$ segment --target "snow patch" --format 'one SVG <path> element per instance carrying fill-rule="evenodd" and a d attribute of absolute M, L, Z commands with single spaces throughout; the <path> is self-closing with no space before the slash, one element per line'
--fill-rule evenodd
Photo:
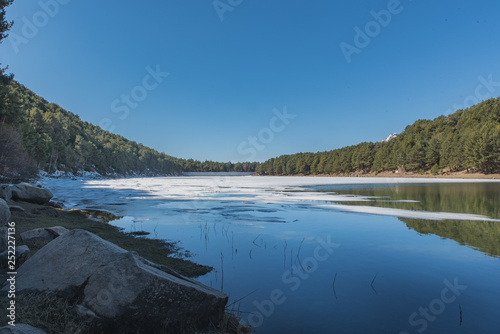
<path fill-rule="evenodd" d="M 380 142 L 388 142 L 394 139 L 399 135 L 395 133 L 394 133 L 392 134 L 391 134 L 387 137 Z"/>
<path fill-rule="evenodd" d="M 80 203 L 84 205 L 96 206 L 102 203 L 129 203 L 136 200 L 153 200 L 157 203 L 173 203 L 177 206 L 183 203 L 193 203 L 194 207 L 198 209 L 216 203 L 256 203 L 273 208 L 277 205 L 316 208 L 381 215 L 436 220 L 471 220 L 500 221 L 486 216 L 448 212 L 435 212 L 382 208 L 370 206 L 346 205 L 337 203 L 364 202 L 372 201 L 373 197 L 365 196 L 341 195 L 331 192 L 319 192 L 303 187 L 320 185 L 379 184 L 449 183 L 499 182 L 494 180 L 423 179 L 407 178 L 341 178 L 317 177 L 313 178 L 299 177 L 199 177 L 192 176 L 188 177 L 123 178 L 119 179 L 96 179 L 80 180 L 78 185 L 71 180 L 66 182 L 62 179 L 45 179 L 44 185 L 50 189 L 61 198 L 72 204 Z"/>

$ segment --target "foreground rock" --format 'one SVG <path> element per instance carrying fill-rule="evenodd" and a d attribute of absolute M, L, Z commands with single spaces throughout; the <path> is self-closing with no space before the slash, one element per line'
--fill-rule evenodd
<path fill-rule="evenodd" d="M 21 233 L 20 238 L 22 243 L 30 247 L 39 247 L 46 244 L 65 233 L 70 232 L 66 228 L 59 226 L 48 228 L 40 228 L 28 231 Z"/>
<path fill-rule="evenodd" d="M 25 245 L 21 245 L 16 247 L 15 257 L 15 261 L 16 267 L 18 267 L 24 262 L 28 255 L 30 251 L 29 247 Z M 7 268 L 9 264 L 8 257 L 8 256 L 12 254 L 11 252 L 9 255 L 9 251 L 8 249 L 0 253 L 0 268 Z"/>
<path fill-rule="evenodd" d="M 6 201 L 11 199 L 12 197 L 12 191 L 10 185 L 6 184 L 0 184 L 0 198 L 6 200 Z"/>
<path fill-rule="evenodd" d="M 164 266 L 158 265 L 144 259 L 133 252 L 129 252 L 89 232 L 81 230 L 74 230 L 64 234 L 51 242 L 26 261 L 19 269 L 16 284 L 17 292 L 38 291 L 52 293 L 79 301 L 81 310 L 88 310 L 87 314 L 94 314 L 99 319 L 103 332 L 137 332 L 152 333 L 161 332 L 176 333 L 182 329 L 187 332 L 205 328 L 212 324 L 218 324 L 223 317 L 227 296 L 218 291 L 186 278 Z"/>
<path fill-rule="evenodd" d="M 10 209 L 5 201 L 6 200 L 0 199 L 0 226 L 6 226 L 9 221 L 11 217 L 11 214 Z"/>
<path fill-rule="evenodd" d="M 46 204 L 52 199 L 53 195 L 48 189 L 38 187 L 25 183 L 21 183 L 12 186 L 12 199 L 17 200 L 24 201 L 32 203 L 41 204 Z"/>
<path fill-rule="evenodd" d="M 0 328 L 0 334 L 46 334 L 46 332 L 40 329 L 24 324 L 16 324 L 16 326 L 14 327 L 9 325 L 4 327 Z"/>
<path fill-rule="evenodd" d="M 8 228 L 6 227 L 0 227 L 0 252 L 3 252 L 7 250 L 8 246 Z"/>

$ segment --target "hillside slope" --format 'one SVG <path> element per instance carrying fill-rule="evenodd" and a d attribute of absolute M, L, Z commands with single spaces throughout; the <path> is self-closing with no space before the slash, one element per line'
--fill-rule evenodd
<path fill-rule="evenodd" d="M 464 110 L 459 110 L 449 116 L 441 116 L 433 120 L 419 120 L 409 126 L 400 134 L 388 141 L 363 143 L 326 152 L 310 153 L 300 153 L 292 155 L 286 155 L 271 159 L 258 166 L 257 173 L 264 175 L 290 175 L 343 174 L 377 172 L 392 170 L 411 171 L 430 171 L 437 174 L 440 170 L 456 171 L 469 169 L 488 174 L 500 172 L 500 98 L 488 100 Z"/>
<path fill-rule="evenodd" d="M 302 175 L 366 173 L 398 170 L 403 171 L 430 172 L 472 170 L 488 174 L 500 172 L 500 98 L 488 100 L 465 110 L 459 110 L 453 114 L 439 117 L 433 120 L 419 120 L 405 129 L 403 133 L 381 142 L 367 142 L 326 152 L 286 155 L 271 159 L 263 163 L 226 163 L 178 159 L 104 130 L 80 119 L 77 115 L 63 109 L 56 104 L 50 103 L 27 88 L 2 74 L 0 82 L 0 176 L 13 177 L 34 175 L 39 170 L 50 172 L 61 170 L 69 172 L 84 171 L 97 172 L 103 175 L 128 175 L 136 173 L 144 175 L 177 175 L 183 172 L 229 172 L 254 171 L 262 175 Z"/>
<path fill-rule="evenodd" d="M 138 173 L 145 175 L 177 175 L 184 171 L 202 172 L 247 171 L 255 170 L 256 163 L 221 163 L 210 161 L 201 162 L 194 160 L 178 159 L 104 130 L 80 119 L 77 115 L 63 109 L 56 104 L 50 103 L 21 84 L 2 75 L 0 82 L 0 175 L 11 177 L 27 176 L 35 174 L 39 170 L 44 170 L 50 173 L 59 170 L 70 172 L 82 171 L 97 172 L 103 175 L 124 175 Z"/>

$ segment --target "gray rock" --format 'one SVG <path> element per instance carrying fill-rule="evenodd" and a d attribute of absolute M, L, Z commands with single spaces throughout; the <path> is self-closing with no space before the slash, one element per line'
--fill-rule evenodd
<path fill-rule="evenodd" d="M 42 188 L 38 187 L 25 183 L 21 183 L 12 186 L 12 199 L 24 201 L 39 204 L 44 204 L 48 203 L 53 196 L 53 194 L 47 189 Z"/>
<path fill-rule="evenodd" d="M 90 277 L 97 267 L 105 266 L 109 262 L 109 258 L 121 254 L 127 253 L 127 251 L 88 232 L 81 230 L 73 230 L 50 243 L 41 249 L 32 257 L 19 269 L 16 284 L 18 291 L 26 289 L 33 289 L 41 291 L 46 290 L 56 292 L 63 292 L 82 286 L 86 280 Z"/>
<path fill-rule="evenodd" d="M 12 197 L 12 191 L 10 185 L 6 184 L 1 184 L 0 187 L 0 198 L 6 200 L 6 201 L 11 199 Z"/>
<path fill-rule="evenodd" d="M 6 227 L 0 227 L 0 252 L 5 252 L 3 251 L 7 250 L 8 240 L 8 228 Z"/>
<path fill-rule="evenodd" d="M 18 267 L 24 263 L 26 259 L 30 252 L 30 251 L 29 247 L 25 245 L 21 245 L 16 247 L 16 266 Z"/>
<path fill-rule="evenodd" d="M 227 296 L 220 292 L 184 277 L 168 268 L 148 261 L 133 252 L 129 252 L 89 232 L 81 230 L 72 230 L 51 242 L 26 261 L 18 270 L 16 285 L 17 291 L 34 290 L 54 293 L 79 300 L 81 304 L 106 322 L 111 331 L 119 332 L 125 330 L 131 332 L 139 328 L 145 332 L 156 332 L 160 329 L 165 332 L 175 331 L 187 324 L 193 328 L 204 328 L 211 323 L 217 324 L 222 318 L 227 300 Z"/>
<path fill-rule="evenodd" d="M 69 230 L 63 227 L 59 226 L 55 226 L 55 227 L 46 228 L 47 231 L 51 233 L 51 234 L 55 236 L 55 238 L 56 238 L 68 232 L 69 232 Z"/>
<path fill-rule="evenodd" d="M 5 201 L 6 200 L 0 199 L 0 226 L 6 226 L 9 221 L 11 217 L 11 213 L 9 207 Z"/>
<path fill-rule="evenodd" d="M 25 245 L 21 245 L 21 246 L 16 247 L 16 265 L 19 266 L 24 263 L 30 252 L 31 251 L 29 247 Z"/>
<path fill-rule="evenodd" d="M 18 324 L 16 323 L 15 327 L 8 325 L 1 328 L 0 329 L 0 334 L 47 334 L 46 332 L 40 329 L 24 324 Z"/>
<path fill-rule="evenodd" d="M 50 232 L 43 228 L 40 228 L 32 230 L 21 233 L 20 238 L 22 243 L 27 245 L 30 247 L 39 247 L 46 244 L 55 239 L 55 238 Z"/>
<path fill-rule="evenodd" d="M 15 259 L 16 267 L 19 267 L 26 259 L 30 251 L 29 247 L 25 245 L 20 245 L 22 246 L 17 246 L 15 250 Z M 1 253 L 0 254 L 0 267 L 5 268 L 6 268 L 8 264 L 8 260 L 9 252 L 10 251 L 6 250 Z"/>
<path fill-rule="evenodd" d="M 63 227 L 57 226 L 56 227 L 46 228 L 40 228 L 28 231 L 21 233 L 20 238 L 22 243 L 30 247 L 39 247 L 44 245 L 48 243 L 63 234 L 70 231 Z"/>

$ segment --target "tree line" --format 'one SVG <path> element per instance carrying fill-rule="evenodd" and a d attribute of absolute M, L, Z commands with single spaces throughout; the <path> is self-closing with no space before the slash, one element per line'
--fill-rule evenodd
<path fill-rule="evenodd" d="M 206 161 L 176 158 L 102 129 L 82 120 L 76 115 L 65 110 L 56 104 L 48 102 L 5 74 L 0 74 L 0 174 L 7 177 L 24 176 L 44 170 L 50 173 L 59 170 L 70 172 L 81 171 L 94 171 L 104 175 L 116 174 L 123 175 L 138 173 L 145 175 L 177 175 L 183 172 L 255 172 L 261 175 L 342 175 L 399 170 L 421 172 L 430 171 L 435 174 L 442 171 L 472 170 L 484 173 L 500 173 L 500 98 L 488 100 L 464 110 L 459 110 L 449 116 L 441 116 L 433 120 L 418 120 L 389 142 L 366 142 L 326 152 L 292 154 L 270 159 L 262 163 L 252 162 L 241 163 Z"/>
<path fill-rule="evenodd" d="M 13 74 L 6 74 L 7 68 L 0 65 L 0 178 L 22 178 L 35 176 L 40 169 L 50 173 L 56 171 L 75 172 L 82 171 L 97 172 L 104 175 L 125 175 L 138 173 L 144 175 L 177 175 L 184 171 L 195 172 L 232 172 L 255 171 L 257 163 L 222 163 L 211 161 L 200 161 L 180 159 L 173 157 L 109 132 L 82 120 L 76 115 L 63 109 L 56 104 L 48 102 L 21 84 L 13 80 Z M 14 22 L 6 20 L 6 8 L 12 4 L 14 0 L 0 0 L 0 45 L 7 36 L 7 32 L 12 26 Z"/>
<path fill-rule="evenodd" d="M 39 170 L 50 172 L 61 170 L 69 172 L 82 171 L 94 171 L 104 175 L 116 174 L 123 175 L 138 173 L 145 175 L 177 175 L 183 172 L 255 172 L 261 175 L 342 175 L 399 170 L 421 172 L 430 171 L 435 174 L 441 171 L 475 170 L 484 173 L 500 173 L 500 98 L 488 100 L 464 110 L 459 110 L 449 116 L 441 116 L 433 120 L 418 120 L 389 142 L 366 142 L 326 152 L 292 154 L 270 159 L 262 163 L 252 162 L 241 163 L 206 161 L 176 158 L 102 129 L 82 120 L 76 115 L 65 110 L 56 104 L 48 102 L 5 74 L 0 74 L 0 175 L 11 177 L 33 175 Z"/>
<path fill-rule="evenodd" d="M 183 172 L 256 172 L 261 175 L 305 175 L 366 173 L 398 170 L 436 173 L 444 171 L 474 170 L 485 173 L 500 173 L 500 98 L 488 100 L 465 110 L 459 110 L 449 116 L 441 116 L 433 120 L 417 120 L 394 139 L 387 142 L 367 142 L 326 152 L 285 155 L 259 163 L 253 162 L 239 163 L 189 160 L 176 158 L 102 129 L 82 120 L 76 115 L 63 109 L 56 104 L 48 102 L 14 80 L 0 64 L 0 177 L 23 177 L 35 175 L 38 170 L 50 172 L 61 170 L 69 172 L 82 171 L 94 171 L 104 175 L 115 174 L 125 175 L 135 173 L 150 175 L 179 174 Z M 13 23 L 6 20 L 5 8 L 12 4 L 13 0 L 0 0 L 0 44 Z"/>
<path fill-rule="evenodd" d="M 254 171 L 257 163 L 226 163 L 180 159 L 168 155 L 104 130 L 80 119 L 79 116 L 65 110 L 56 104 L 48 102 L 8 76 L 2 74 L 0 79 L 0 174 L 6 177 L 19 177 L 32 175 L 39 170 L 44 170 L 50 173 L 59 170 L 68 172 L 85 171 L 97 172 L 104 175 L 118 174 L 123 175 L 138 173 L 145 175 L 178 175 L 185 171 L 194 172 L 215 172 Z"/>
<path fill-rule="evenodd" d="M 488 100 L 464 110 L 459 110 L 447 116 L 440 116 L 433 120 L 419 120 L 405 128 L 404 132 L 388 142 L 367 142 L 330 151 L 314 153 L 301 153 L 290 155 L 285 155 L 271 159 L 257 166 L 256 172 L 261 175 L 313 175 L 326 174 L 347 175 L 355 173 L 378 173 L 384 171 L 402 171 L 425 172 L 429 171 L 435 174 L 445 171 L 458 171 L 465 170 L 487 173 L 500 173 L 500 98 Z"/>

